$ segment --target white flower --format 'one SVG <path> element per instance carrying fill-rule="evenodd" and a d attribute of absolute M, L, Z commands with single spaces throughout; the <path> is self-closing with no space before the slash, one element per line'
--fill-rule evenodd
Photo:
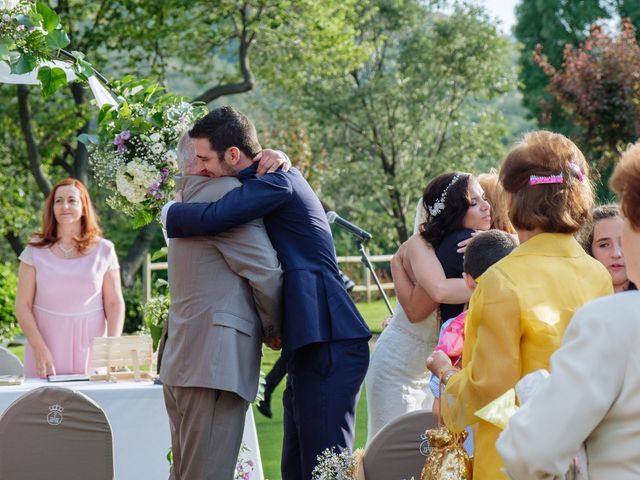
<path fill-rule="evenodd" d="M 135 186 L 128 176 L 121 172 L 119 172 L 116 177 L 116 184 L 118 192 L 126 198 L 129 202 L 133 204 L 137 204 L 141 202 L 145 199 L 146 190 Z"/>
<path fill-rule="evenodd" d="M 18 5 L 19 1 L 20 0 L 0 0 L 0 10 L 12 10 Z"/>
<path fill-rule="evenodd" d="M 124 196 L 131 203 L 136 204 L 143 201 L 149 193 L 149 188 L 160 179 L 160 172 L 154 167 L 137 159 L 129 163 L 122 169 L 118 173 L 116 177 L 116 186 L 120 194 Z"/>
<path fill-rule="evenodd" d="M 156 133 L 154 133 L 150 135 L 149 138 L 152 142 L 158 143 L 161 139 L 161 138 L 160 134 Z"/>
<path fill-rule="evenodd" d="M 175 169 L 179 168 L 178 167 L 177 159 L 177 155 L 176 151 L 172 149 L 167 151 L 164 156 L 164 159 L 169 167 Z"/>
<path fill-rule="evenodd" d="M 160 143 L 155 143 L 151 146 L 151 150 L 153 154 L 157 155 L 161 154 L 164 150 L 164 146 Z"/>

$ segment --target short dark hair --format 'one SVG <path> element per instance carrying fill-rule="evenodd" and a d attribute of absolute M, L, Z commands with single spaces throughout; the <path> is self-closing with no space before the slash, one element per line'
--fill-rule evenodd
<path fill-rule="evenodd" d="M 190 138 L 205 138 L 209 140 L 212 149 L 222 156 L 227 149 L 231 147 L 236 147 L 250 158 L 255 157 L 262 149 L 258 140 L 257 133 L 253 124 L 245 115 L 230 106 L 223 106 L 213 110 L 197 122 L 189 132 Z"/>
<path fill-rule="evenodd" d="M 463 266 L 463 270 L 475 280 L 479 277 L 494 264 L 505 257 L 515 249 L 518 244 L 512 235 L 500 230 L 494 229 L 482 232 L 473 237 L 467 246 L 464 256 Z"/>
<path fill-rule="evenodd" d="M 465 215 L 470 205 L 469 192 L 469 185 L 473 177 L 470 173 L 454 172 L 448 172 L 439 175 L 430 181 L 424 191 L 422 200 L 424 209 L 426 213 L 426 221 L 420 227 L 421 237 L 435 248 L 439 246 L 445 236 L 454 231 L 462 228 Z M 430 214 L 430 209 L 437 203 L 443 203 L 442 209 L 434 216 Z M 446 189 L 446 196 L 442 197 Z M 456 176 L 458 177 L 455 182 L 453 181 Z"/>

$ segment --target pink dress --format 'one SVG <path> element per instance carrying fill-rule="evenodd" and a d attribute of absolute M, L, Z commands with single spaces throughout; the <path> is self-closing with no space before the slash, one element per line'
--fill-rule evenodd
<path fill-rule="evenodd" d="M 106 322 L 102 294 L 103 280 L 106 272 L 120 268 L 112 241 L 101 239 L 97 244 L 91 247 L 85 255 L 77 258 L 66 259 L 56 256 L 49 247 L 40 248 L 27 246 L 20 256 L 21 261 L 34 267 L 36 272 L 36 289 L 33 307 L 33 313 L 39 330 L 52 355 L 57 374 L 89 374 L 90 348 L 94 337 L 106 335 Z M 35 358 L 32 347 L 27 343 L 25 350 L 24 372 L 26 377 L 37 377 Z"/>

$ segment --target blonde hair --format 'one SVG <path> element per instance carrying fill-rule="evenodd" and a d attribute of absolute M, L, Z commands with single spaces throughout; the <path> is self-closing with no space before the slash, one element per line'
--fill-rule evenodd
<path fill-rule="evenodd" d="M 485 193 L 487 200 L 491 206 L 492 229 L 497 229 L 509 233 L 516 233 L 509 218 L 503 189 L 499 182 L 498 172 L 493 169 L 488 173 L 484 173 L 477 176 L 477 180 Z"/>

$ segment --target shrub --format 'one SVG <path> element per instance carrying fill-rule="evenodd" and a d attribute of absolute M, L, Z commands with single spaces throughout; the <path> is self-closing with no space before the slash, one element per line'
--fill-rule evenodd
<path fill-rule="evenodd" d="M 20 333 L 20 329 L 15 314 L 15 303 L 17 284 L 17 276 L 15 272 L 15 265 L 11 263 L 0 263 L 0 343 L 10 342 L 16 335 Z"/>

